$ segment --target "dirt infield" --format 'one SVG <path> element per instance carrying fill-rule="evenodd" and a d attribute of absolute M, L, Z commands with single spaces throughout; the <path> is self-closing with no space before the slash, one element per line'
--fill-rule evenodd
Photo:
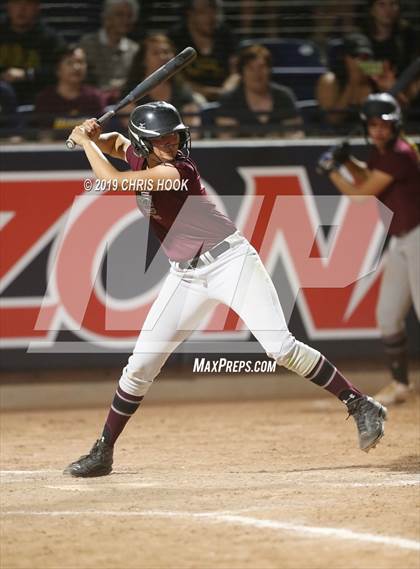
<path fill-rule="evenodd" d="M 105 410 L 6 412 L 2 419 L 1 460 L 1 568 L 119 569 L 124 568 L 219 569 L 318 568 L 357 569 L 420 568 L 419 457 L 419 396 L 408 404 L 391 410 L 383 442 L 367 455 L 357 449 L 355 425 L 335 399 L 202 404 L 146 405 L 132 420 L 117 448 L 114 474 L 100 479 L 79 480 L 61 476 L 62 467 L 89 449 L 105 417 Z"/>

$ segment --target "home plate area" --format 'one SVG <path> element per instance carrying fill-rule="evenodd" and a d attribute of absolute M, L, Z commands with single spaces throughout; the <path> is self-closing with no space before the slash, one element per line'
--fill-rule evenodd
<path fill-rule="evenodd" d="M 123 435 L 116 449 L 113 474 L 102 478 L 78 479 L 62 476 L 62 468 L 89 449 L 105 416 L 103 409 L 5 413 L 2 422 L 1 459 L 1 555 L 3 568 L 172 568 L 216 569 L 315 568 L 420 568 L 419 518 L 418 397 L 406 404 L 391 410 L 384 437 L 376 449 L 367 454 L 358 449 L 355 426 L 336 403 L 302 400 L 156 405 L 146 405 Z"/>

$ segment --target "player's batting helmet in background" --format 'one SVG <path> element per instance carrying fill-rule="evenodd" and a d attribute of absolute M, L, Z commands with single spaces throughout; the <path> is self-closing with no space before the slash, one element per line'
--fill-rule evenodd
<path fill-rule="evenodd" d="M 379 118 L 383 120 L 392 122 L 394 127 L 395 138 L 398 136 L 402 126 L 402 114 L 400 106 L 396 99 L 391 94 L 383 92 L 385 93 L 370 94 L 361 107 L 360 117 L 363 122 L 365 130 L 365 134 L 367 135 L 367 124 L 370 118 Z"/>
<path fill-rule="evenodd" d="M 176 108 L 171 104 L 161 101 L 148 103 L 137 107 L 131 112 L 128 128 L 129 136 L 131 143 L 137 155 L 148 158 L 147 157 L 153 149 L 151 143 L 151 139 L 176 132 L 180 134 L 179 150 L 184 151 L 188 154 L 190 143 L 190 135 L 189 128 L 184 124 L 180 115 Z"/>

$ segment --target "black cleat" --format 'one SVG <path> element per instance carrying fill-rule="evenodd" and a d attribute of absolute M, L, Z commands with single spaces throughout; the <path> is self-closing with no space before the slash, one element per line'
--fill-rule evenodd
<path fill-rule="evenodd" d="M 366 452 L 375 447 L 384 434 L 384 422 L 387 416 L 387 409 L 372 398 L 367 396 L 362 396 L 348 404 L 349 415 L 353 415 L 358 431 L 360 449 Z"/>
<path fill-rule="evenodd" d="M 103 439 L 99 439 L 95 443 L 89 453 L 89 454 L 81 456 L 78 460 L 68 465 L 63 472 L 64 475 L 70 475 L 76 477 L 96 477 L 108 475 L 112 471 L 113 457 L 113 447 L 107 444 Z"/>

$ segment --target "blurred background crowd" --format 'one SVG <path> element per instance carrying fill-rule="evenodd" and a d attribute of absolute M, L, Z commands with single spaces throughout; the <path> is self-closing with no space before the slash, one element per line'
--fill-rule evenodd
<path fill-rule="evenodd" d="M 198 51 L 198 58 L 180 74 L 156 88 L 142 101 L 163 100 L 173 103 L 181 112 L 196 138 L 266 137 L 301 138 L 307 136 L 327 136 L 347 133 L 356 122 L 360 103 L 371 93 L 390 90 L 403 71 L 420 53 L 420 3 L 416 0 L 205 0 L 92 0 L 88 2 L 37 0 L 9 0 L 2 3 L 0 26 L 0 137 L 7 141 L 36 140 L 48 141 L 65 139 L 73 127 L 86 117 L 97 117 L 147 76 L 188 45 Z M 420 133 L 420 80 L 419 76 L 399 97 L 405 116 L 406 131 Z M 107 126 L 107 130 L 126 131 L 128 109 Z"/>

